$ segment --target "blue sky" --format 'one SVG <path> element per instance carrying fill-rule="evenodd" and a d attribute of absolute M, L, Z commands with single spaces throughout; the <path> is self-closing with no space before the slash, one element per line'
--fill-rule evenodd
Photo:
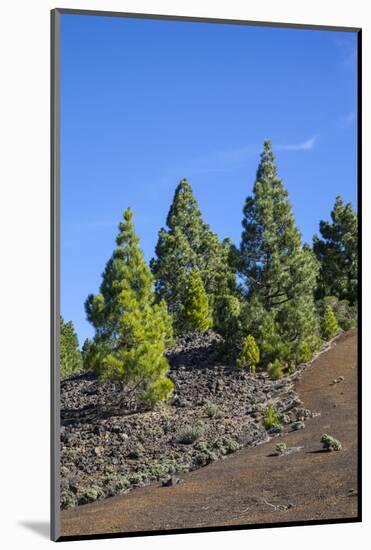
<path fill-rule="evenodd" d="M 144 20 L 63 14 L 61 25 L 61 312 L 65 319 L 73 321 L 81 343 L 94 332 L 85 317 L 84 302 L 88 294 L 97 292 L 105 264 L 112 252 L 118 224 L 125 208 L 131 206 L 134 212 L 134 222 L 147 261 L 153 256 L 158 231 L 164 224 L 176 185 L 185 176 L 191 184 L 205 220 L 223 238 L 229 235 L 236 244 L 240 242 L 242 211 L 245 198 L 251 192 L 264 139 L 271 139 L 277 162 L 279 174 L 288 190 L 296 219 L 304 240 L 310 243 L 321 219 L 327 219 L 337 194 L 356 206 L 357 178 L 356 141 L 356 33 Z"/>

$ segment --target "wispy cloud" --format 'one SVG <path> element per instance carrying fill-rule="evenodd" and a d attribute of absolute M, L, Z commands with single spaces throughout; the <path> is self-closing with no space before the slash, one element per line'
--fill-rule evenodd
<path fill-rule="evenodd" d="M 252 157 L 255 157 L 261 153 L 263 147 L 253 146 L 246 146 L 230 150 L 211 153 L 208 155 L 201 158 L 203 159 L 198 159 L 198 161 L 212 166 L 217 167 L 221 170 L 221 166 L 225 167 L 229 167 L 242 164 Z M 287 144 L 272 144 L 273 151 L 305 151 L 310 150 L 314 147 L 319 135 L 315 135 L 303 142 Z"/>
<path fill-rule="evenodd" d="M 317 135 L 316 135 L 312 137 L 303 142 L 292 144 L 278 144 L 272 148 L 275 150 L 280 151 L 307 151 L 313 149 L 314 146 L 317 141 L 318 137 Z"/>
<path fill-rule="evenodd" d="M 148 184 L 141 190 L 147 198 L 157 196 L 160 188 L 164 189 L 179 182 L 183 177 L 190 178 L 195 175 L 213 173 L 229 172 L 237 168 L 243 167 L 253 160 L 253 162 L 258 162 L 262 149 L 262 144 L 257 145 L 246 145 L 225 150 L 213 151 L 206 152 L 198 157 L 185 161 L 181 168 L 174 167 L 157 179 L 152 184 Z M 276 144 L 273 141 L 273 151 L 309 151 L 313 148 L 319 136 L 315 135 L 305 141 L 299 143 L 283 144 Z"/>

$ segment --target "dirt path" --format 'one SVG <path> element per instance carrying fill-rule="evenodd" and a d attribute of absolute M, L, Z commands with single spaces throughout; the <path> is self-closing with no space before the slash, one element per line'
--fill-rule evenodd
<path fill-rule="evenodd" d="M 357 517 L 357 333 L 352 331 L 340 336 L 333 349 L 321 355 L 305 373 L 296 386 L 305 407 L 322 414 L 307 421 L 305 430 L 287 433 L 255 448 L 241 450 L 228 458 L 182 476 L 184 483 L 171 487 L 164 488 L 157 484 L 137 489 L 127 495 L 115 497 L 61 512 L 61 535 L 71 535 L 193 528 L 245 524 L 268 523 Z M 342 452 L 321 452 L 320 437 L 326 432 L 338 438 L 343 446 Z M 295 446 L 303 447 L 300 451 L 284 456 L 272 456 L 277 441 L 284 441 L 288 447 Z M 343 375 L 344 381 L 333 385 L 332 380 Z"/>

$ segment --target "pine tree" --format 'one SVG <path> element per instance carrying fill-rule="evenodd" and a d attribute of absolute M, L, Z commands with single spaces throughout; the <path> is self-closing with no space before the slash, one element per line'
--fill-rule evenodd
<path fill-rule="evenodd" d="M 79 348 L 78 338 L 73 325 L 72 321 L 65 323 L 62 317 L 60 317 L 60 367 L 61 375 L 63 378 L 72 374 L 78 372 L 82 369 L 83 365 L 81 354 Z"/>
<path fill-rule="evenodd" d="M 201 275 L 199 269 L 194 269 L 188 274 L 187 283 L 185 289 L 185 297 L 184 302 L 182 305 L 180 316 L 183 329 L 187 331 L 198 331 L 205 332 L 211 325 L 211 319 L 209 311 L 209 301 L 203 285 Z"/>
<path fill-rule="evenodd" d="M 230 244 L 228 240 L 220 242 L 218 238 L 203 221 L 200 209 L 195 199 L 190 185 L 187 180 L 183 178 L 177 187 L 174 196 L 166 221 L 167 227 L 160 230 L 156 250 L 156 257 L 151 262 L 151 268 L 156 280 L 156 291 L 159 298 L 165 300 L 174 319 L 178 332 L 182 331 L 180 320 L 182 307 L 186 298 L 187 274 L 194 269 L 199 269 L 209 303 L 212 314 L 217 296 L 232 294 L 235 292 L 235 274 L 229 263 Z"/>
<path fill-rule="evenodd" d="M 89 364 L 98 371 L 102 377 L 122 381 L 127 396 L 135 395 L 141 400 L 153 402 L 167 398 L 173 387 L 171 380 L 167 378 L 168 364 L 164 355 L 165 345 L 171 340 L 172 327 L 165 303 L 154 304 L 155 298 L 153 287 L 154 281 L 139 245 L 139 240 L 134 231 L 131 209 L 124 211 L 124 220 L 119 226 L 119 233 L 116 240 L 117 247 L 105 268 L 99 294 L 89 296 L 85 306 L 88 319 L 96 330 L 93 347 L 89 346 Z"/>
<path fill-rule="evenodd" d="M 313 249 L 320 263 L 320 274 L 317 292 L 317 298 L 321 299 L 327 296 L 335 296 L 342 300 L 348 300 L 352 305 L 357 301 L 358 281 L 358 223 L 357 216 L 350 203 L 345 205 L 341 197 L 337 196 L 331 215 L 332 222 L 320 221 L 320 232 L 322 239 L 315 235 L 313 241 Z"/>
<path fill-rule="evenodd" d="M 297 364 L 306 363 L 313 357 L 313 350 L 310 345 L 306 342 L 302 342 L 297 351 Z"/>
<path fill-rule="evenodd" d="M 89 370 L 92 366 L 92 354 L 94 354 L 95 347 L 94 345 L 94 341 L 88 338 L 86 338 L 84 342 L 82 347 L 81 352 L 84 368 L 85 370 Z"/>
<path fill-rule="evenodd" d="M 255 374 L 256 370 L 256 367 L 260 360 L 260 352 L 254 337 L 252 335 L 248 335 L 244 341 L 243 346 L 237 359 L 237 363 L 239 366 L 249 368 L 250 372 Z"/>
<path fill-rule="evenodd" d="M 268 364 L 267 369 L 269 376 L 274 379 L 278 379 L 282 378 L 283 374 L 281 363 L 279 359 L 275 359 L 274 361 Z"/>
<path fill-rule="evenodd" d="M 333 310 L 331 306 L 327 306 L 324 316 L 321 323 L 321 331 L 322 335 L 325 340 L 331 340 L 339 332 L 339 328 L 337 320 Z"/>
<path fill-rule="evenodd" d="M 241 300 L 235 295 L 226 294 L 216 298 L 214 309 L 214 324 L 215 328 L 224 338 L 227 344 L 232 344 L 237 335 L 239 335 L 241 330 Z"/>
<path fill-rule="evenodd" d="M 246 296 L 255 309 L 260 309 L 255 326 L 245 327 L 249 332 L 256 335 L 263 362 L 272 361 L 277 357 L 288 361 L 293 355 L 298 345 L 307 339 L 312 340 L 318 332 L 313 296 L 318 270 L 317 263 L 309 247 L 302 245 L 300 233 L 296 227 L 287 191 L 278 177 L 270 141 L 265 141 L 260 163 L 258 168 L 252 196 L 247 197 L 244 208 L 243 229 L 240 251 L 240 273 L 244 281 Z M 263 332 L 260 326 L 265 323 L 267 329 Z"/>
<path fill-rule="evenodd" d="M 324 316 L 327 306 L 331 307 L 336 317 L 338 323 L 341 328 L 345 331 L 349 330 L 356 327 L 357 323 L 357 303 L 350 305 L 348 300 L 340 300 L 335 296 L 327 296 L 322 299 L 316 302 L 316 308 L 318 316 L 321 318 Z"/>

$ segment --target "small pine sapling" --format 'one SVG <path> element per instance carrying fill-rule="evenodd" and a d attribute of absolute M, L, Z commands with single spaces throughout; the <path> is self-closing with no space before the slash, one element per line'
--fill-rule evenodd
<path fill-rule="evenodd" d="M 245 338 L 242 349 L 237 359 L 237 364 L 241 367 L 249 368 L 250 373 L 255 374 L 256 370 L 256 366 L 260 360 L 260 351 L 255 339 L 252 335 L 249 335 Z"/>
<path fill-rule="evenodd" d="M 297 356 L 297 362 L 298 364 L 305 363 L 309 362 L 312 358 L 313 354 L 312 350 L 308 342 L 304 341 L 305 342 L 300 343 L 298 347 Z"/>
<path fill-rule="evenodd" d="M 281 363 L 278 358 L 276 360 L 268 364 L 267 368 L 269 376 L 274 379 L 278 379 L 282 378 L 283 374 Z"/>
<path fill-rule="evenodd" d="M 268 405 L 265 411 L 265 414 L 263 418 L 263 423 L 266 428 L 268 428 L 274 426 L 281 426 L 281 422 L 278 414 L 272 405 L 270 405 L 272 404 Z"/>
<path fill-rule="evenodd" d="M 181 308 L 182 328 L 186 331 L 197 331 L 204 332 L 209 329 L 212 323 L 209 311 L 209 301 L 202 280 L 200 271 L 197 269 L 193 269 L 189 274 L 186 281 L 185 298 Z"/>
<path fill-rule="evenodd" d="M 321 331 L 322 337 L 326 340 L 330 340 L 338 334 L 339 330 L 339 326 L 335 315 L 333 310 L 331 306 L 327 306 L 324 316 L 321 323 Z"/>

